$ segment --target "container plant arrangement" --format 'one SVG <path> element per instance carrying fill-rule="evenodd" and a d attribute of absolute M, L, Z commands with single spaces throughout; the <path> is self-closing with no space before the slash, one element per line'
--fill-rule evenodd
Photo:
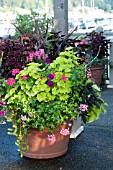
<path fill-rule="evenodd" d="M 101 98 L 98 92 L 97 86 L 91 81 L 93 80 L 86 78 L 89 77 L 89 73 L 86 74 L 86 68 L 84 64 L 80 65 L 77 61 L 77 59 L 74 52 L 70 48 L 66 51 L 61 53 L 52 63 L 48 64 L 48 58 L 44 59 L 44 63 L 36 63 L 32 62 L 27 65 L 23 70 L 18 73 L 18 70 L 14 70 L 17 78 L 8 78 L 4 83 L 6 90 L 5 100 L 10 111 L 10 115 L 6 116 L 7 120 L 13 123 L 14 130 L 10 133 L 18 137 L 16 144 L 19 146 L 21 154 L 23 153 L 26 156 L 36 158 L 36 156 L 41 159 L 43 151 L 44 152 L 40 143 L 40 146 L 41 151 L 35 155 L 36 150 L 38 145 L 36 141 L 36 135 L 35 138 L 35 149 L 32 148 L 34 144 L 31 144 L 30 154 L 28 145 L 30 140 L 29 137 L 33 135 L 28 135 L 28 131 L 32 129 L 38 129 L 38 133 L 45 130 L 49 132 L 46 136 L 48 147 L 53 145 L 54 149 L 54 153 L 56 151 L 54 145 L 57 140 L 54 130 L 58 125 L 65 124 L 66 121 L 73 120 L 75 119 L 77 115 L 81 115 L 83 122 L 91 122 L 99 118 L 101 112 L 105 111 L 104 106 L 104 102 Z M 57 133 L 64 136 L 65 139 L 67 135 L 69 140 L 71 122 L 69 122 L 66 127 L 61 128 Z M 61 147 L 53 156 L 53 151 L 49 156 L 52 157 L 59 156 L 57 152 L 60 152 L 60 155 L 65 153 L 67 149 L 67 145 L 66 147 L 61 153 Z M 48 153 L 45 153 L 45 157 L 48 158 Z M 39 154 L 42 150 L 41 156 L 40 158 Z M 26 150 L 28 149 L 28 151 L 23 151 Z M 49 152 L 50 154 L 50 147 Z"/>
<path fill-rule="evenodd" d="M 2 58 L 1 69 L 1 77 L 5 79 L 2 82 L 2 88 L 4 88 L 4 92 L 1 96 L 1 100 L 6 101 L 4 107 L 9 108 L 9 113 L 5 116 L 8 122 L 12 122 L 12 129 L 8 129 L 10 134 L 16 135 L 17 139 L 16 143 L 19 147 L 21 156 L 40 159 L 45 158 L 52 158 L 62 155 L 67 152 L 70 132 L 72 126 L 72 122 L 77 116 L 81 116 L 83 123 L 92 122 L 98 119 L 101 113 L 102 112 L 106 112 L 105 108 L 106 104 L 101 97 L 97 87 L 91 78 L 91 74 L 87 68 L 87 63 L 80 63 L 80 59 L 76 55 L 78 51 L 75 47 L 75 40 L 69 39 L 69 35 L 63 38 L 59 33 L 46 33 L 43 37 L 38 26 L 37 28 L 37 34 L 33 35 L 27 35 L 21 36 L 16 39 L 8 39 L 0 42 L 0 49 Z"/>
<path fill-rule="evenodd" d="M 104 37 L 103 32 L 98 32 L 92 31 L 94 32 L 87 33 L 86 36 L 82 37 L 79 37 L 76 42 L 77 42 L 76 46 L 78 49 L 78 54 L 80 58 L 81 62 L 85 62 L 89 65 L 91 73 L 92 73 L 92 77 L 99 88 L 102 82 L 102 78 L 104 78 L 104 85 L 105 83 L 105 78 L 106 74 L 105 65 L 107 68 L 107 65 L 109 53 L 110 40 L 107 40 L 105 36 Z"/>

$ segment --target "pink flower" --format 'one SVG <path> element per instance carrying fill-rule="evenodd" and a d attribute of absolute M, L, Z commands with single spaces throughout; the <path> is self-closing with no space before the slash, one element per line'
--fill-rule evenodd
<path fill-rule="evenodd" d="M 34 57 L 34 52 L 29 52 L 29 61 L 32 61 Z"/>
<path fill-rule="evenodd" d="M 87 74 L 87 78 L 91 78 L 92 76 L 91 72 L 89 71 L 87 71 L 86 74 Z"/>
<path fill-rule="evenodd" d="M 56 73 L 52 73 L 53 76 L 56 77 Z"/>
<path fill-rule="evenodd" d="M 27 119 L 25 114 L 25 116 L 21 115 L 21 119 L 22 121 L 26 121 Z"/>
<path fill-rule="evenodd" d="M 18 69 L 13 69 L 12 72 L 13 77 L 14 76 L 20 72 L 20 70 Z"/>
<path fill-rule="evenodd" d="M 7 85 L 9 86 L 13 86 L 11 85 L 16 84 L 16 82 L 14 78 L 8 78 L 7 81 Z"/>
<path fill-rule="evenodd" d="M 39 51 L 37 51 L 36 50 L 35 55 L 37 58 L 39 60 L 44 57 L 44 49 L 39 49 Z"/>
<path fill-rule="evenodd" d="M 56 140 L 56 139 L 55 135 L 48 135 L 47 139 L 50 141 L 51 141 L 55 142 Z"/>
<path fill-rule="evenodd" d="M 5 116 L 5 111 L 3 110 L 0 111 L 0 116 Z"/>
<path fill-rule="evenodd" d="M 28 76 L 28 74 L 26 75 L 21 76 L 21 77 L 23 80 L 27 80 Z"/>
<path fill-rule="evenodd" d="M 84 104 L 80 104 L 80 111 L 87 111 L 88 109 L 88 105 Z"/>
<path fill-rule="evenodd" d="M 61 80 L 66 81 L 67 79 L 67 77 L 63 75 L 61 76 Z"/>
<path fill-rule="evenodd" d="M 38 37 L 38 34 L 34 34 L 34 36 L 37 40 Z"/>
<path fill-rule="evenodd" d="M 36 50 L 35 55 L 39 61 L 41 58 L 41 56 L 39 51 L 37 51 Z"/>
<path fill-rule="evenodd" d="M 40 55 L 43 55 L 44 53 L 44 49 L 39 49 Z"/>
<path fill-rule="evenodd" d="M 88 40 L 84 39 L 79 42 L 77 43 L 80 44 L 87 44 L 87 41 Z"/>
<path fill-rule="evenodd" d="M 60 132 L 61 134 L 65 136 L 70 135 L 70 133 L 69 128 L 67 129 L 62 129 Z"/>
<path fill-rule="evenodd" d="M 45 58 L 49 58 L 48 54 L 45 54 Z"/>
<path fill-rule="evenodd" d="M 0 106 L 2 106 L 7 103 L 4 101 L 0 101 Z"/>

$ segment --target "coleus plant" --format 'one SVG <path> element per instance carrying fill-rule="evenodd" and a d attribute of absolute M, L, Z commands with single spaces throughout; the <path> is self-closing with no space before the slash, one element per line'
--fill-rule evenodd
<path fill-rule="evenodd" d="M 109 52 L 110 40 L 106 38 L 106 36 L 102 33 L 104 32 L 98 32 L 100 33 L 93 31 L 89 33 L 85 33 L 87 34 L 85 36 L 81 36 L 76 39 L 76 43 L 75 47 L 77 51 L 78 49 L 78 55 L 80 59 L 81 64 L 83 62 L 89 63 L 91 65 L 95 65 L 95 66 L 104 64 L 104 65 L 106 64 L 108 60 Z"/>
<path fill-rule="evenodd" d="M 55 32 L 48 33 L 48 31 L 46 31 L 46 34 L 42 35 L 42 34 L 38 26 L 37 27 L 37 34 L 27 34 L 21 35 L 16 38 L 9 38 L 4 40 L 4 39 L 0 41 L 0 49 L 1 67 L 0 71 L 1 77 L 6 78 L 12 77 L 11 76 L 11 71 L 16 68 L 20 69 L 21 70 L 30 62 L 34 61 L 35 62 L 39 62 L 37 54 L 38 56 L 40 52 L 38 52 L 42 49 L 44 50 L 47 55 L 48 55 L 51 62 L 57 57 L 60 52 L 65 50 L 65 48 L 70 46 L 74 47 L 74 41 L 76 40 L 70 39 L 69 38 L 69 37 L 72 33 L 74 30 L 68 35 L 65 37 L 58 32 L 57 33 Z M 36 25 L 38 24 L 36 19 Z"/>

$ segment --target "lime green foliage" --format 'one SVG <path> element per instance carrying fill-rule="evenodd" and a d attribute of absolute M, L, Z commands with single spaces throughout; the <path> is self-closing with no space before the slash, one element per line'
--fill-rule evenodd
<path fill-rule="evenodd" d="M 14 131 L 11 131 L 10 134 L 13 134 L 19 137 L 16 143 L 20 148 L 20 152 L 23 150 L 22 145 L 22 139 L 25 134 L 27 135 L 28 128 L 37 128 L 40 130 L 44 130 L 47 126 L 50 132 L 53 131 L 56 126 L 70 119 L 74 120 L 78 116 L 76 115 L 81 115 L 83 122 L 91 122 L 97 119 L 102 111 L 104 111 L 104 102 L 101 98 L 96 85 L 95 86 L 91 79 L 87 79 L 86 72 L 86 66 L 77 62 L 78 58 L 76 57 L 72 47 L 68 47 L 65 51 L 60 53 L 59 57 L 56 58 L 53 62 L 49 64 L 42 62 L 41 64 L 32 62 L 27 65 L 24 69 L 20 71 L 20 73 L 16 75 L 16 83 L 12 86 L 7 86 L 6 84 L 7 89 L 7 93 L 5 99 L 10 110 L 10 114 L 7 116 L 7 120 L 13 123 Z M 84 111 L 80 111 L 80 104 L 88 104 L 88 110 Z M 27 74 L 27 79 L 25 80 L 21 78 Z M 50 80 L 52 82 L 52 86 L 49 85 Z M 49 77 L 55 75 L 51 78 Z"/>

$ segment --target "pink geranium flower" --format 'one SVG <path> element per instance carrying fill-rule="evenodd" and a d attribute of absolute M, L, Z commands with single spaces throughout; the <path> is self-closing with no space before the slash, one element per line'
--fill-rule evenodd
<path fill-rule="evenodd" d="M 0 116 L 5 116 L 5 111 L 3 110 L 0 111 Z"/>
<path fill-rule="evenodd" d="M 55 135 L 48 135 L 47 139 L 50 141 L 51 141 L 55 142 L 56 140 L 56 139 Z"/>
<path fill-rule="evenodd" d="M 70 133 L 69 128 L 67 129 L 62 129 L 60 132 L 61 134 L 65 136 L 70 135 Z"/>
<path fill-rule="evenodd" d="M 21 77 L 23 80 L 27 80 L 28 76 L 28 74 L 26 75 L 21 76 Z"/>
<path fill-rule="evenodd" d="M 4 101 L 0 101 L 0 106 L 2 106 L 7 103 Z"/>
<path fill-rule="evenodd" d="M 56 77 L 56 73 L 52 73 L 53 76 Z"/>
<path fill-rule="evenodd" d="M 87 44 L 88 43 L 86 39 L 84 39 L 79 42 L 77 43 L 80 44 Z"/>
<path fill-rule="evenodd" d="M 80 111 L 87 111 L 88 109 L 88 105 L 84 104 L 80 104 Z"/>
<path fill-rule="evenodd" d="M 39 49 L 40 55 L 43 55 L 44 53 L 44 49 Z"/>
<path fill-rule="evenodd" d="M 12 72 L 13 77 L 14 76 L 20 72 L 20 69 L 13 69 Z"/>
<path fill-rule="evenodd" d="M 48 54 L 45 54 L 45 58 L 49 58 Z"/>
<path fill-rule="evenodd" d="M 25 114 L 25 116 L 21 115 L 21 119 L 22 121 L 26 121 L 27 119 Z"/>
<path fill-rule="evenodd" d="M 13 86 L 11 85 L 16 84 L 16 82 L 14 78 L 8 78 L 7 81 L 7 85 L 9 86 Z"/>
<path fill-rule="evenodd" d="M 89 71 L 87 71 L 86 74 L 87 74 L 87 78 L 91 78 L 92 76 L 91 72 Z"/>
<path fill-rule="evenodd" d="M 29 52 L 29 61 L 32 61 L 34 57 L 34 52 Z"/>
<path fill-rule="evenodd" d="M 63 75 L 61 76 L 61 80 L 66 81 L 67 79 L 67 77 Z"/>
<path fill-rule="evenodd" d="M 39 51 L 37 51 L 36 50 L 35 55 L 37 58 L 39 60 L 44 57 L 44 49 L 39 49 Z"/>

